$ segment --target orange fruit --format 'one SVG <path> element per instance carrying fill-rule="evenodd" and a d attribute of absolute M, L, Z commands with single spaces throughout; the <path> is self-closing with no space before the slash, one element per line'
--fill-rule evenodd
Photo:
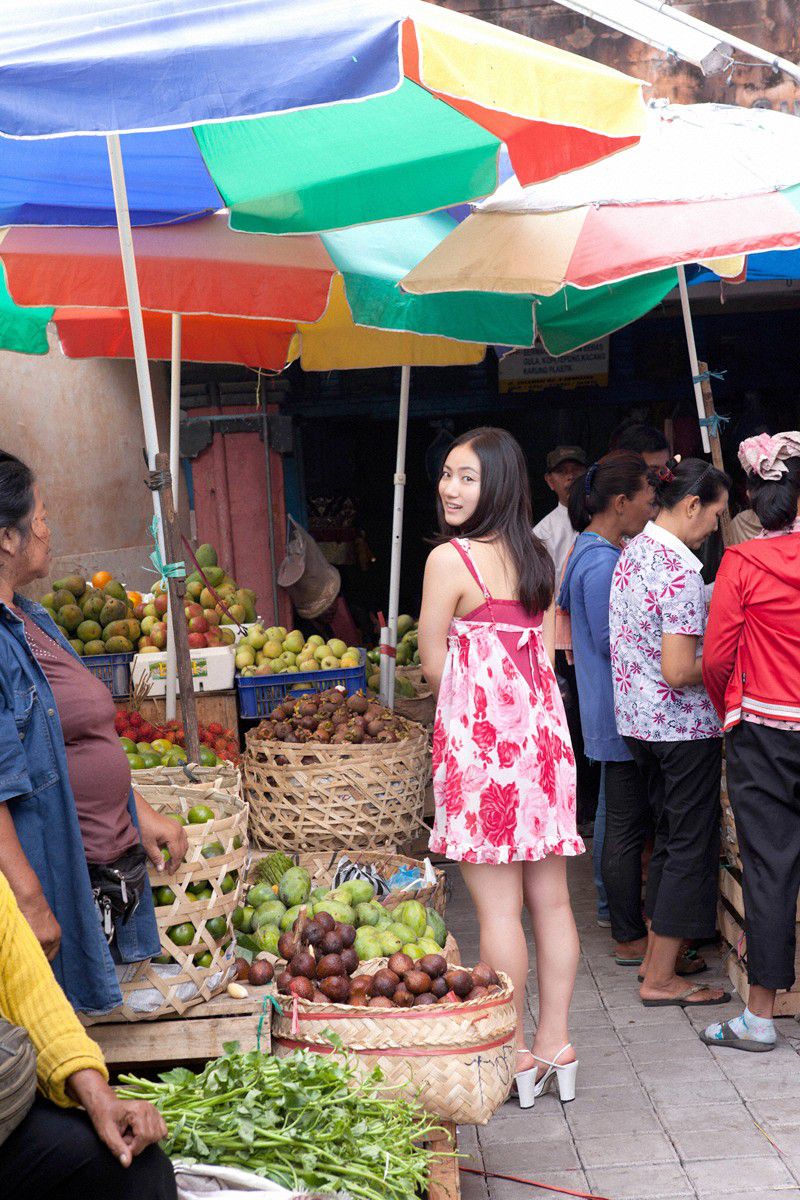
<path fill-rule="evenodd" d="M 101 589 L 112 580 L 113 576 L 108 571 L 97 571 L 92 577 L 92 586 L 97 589 Z"/>
<path fill-rule="evenodd" d="M 134 606 L 142 602 L 142 594 L 136 591 L 128 591 L 127 594 L 130 604 Z"/>

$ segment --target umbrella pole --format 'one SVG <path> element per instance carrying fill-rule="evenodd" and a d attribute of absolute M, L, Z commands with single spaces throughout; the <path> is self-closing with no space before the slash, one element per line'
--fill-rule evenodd
<path fill-rule="evenodd" d="M 396 668 L 396 654 L 402 546 L 404 499 L 406 480 L 405 470 L 411 369 L 408 365 L 401 367 L 401 376 L 396 465 L 394 480 L 394 503 L 390 575 L 387 638 L 382 637 L 381 656 L 381 700 L 389 709 L 394 709 L 394 691 Z"/>
<path fill-rule="evenodd" d="M 677 267 L 681 307 L 693 381 L 693 385 L 698 417 L 702 421 L 706 416 L 702 385 L 699 377 L 701 373 L 699 368 L 686 279 L 685 268 L 682 264 Z M 711 449 L 707 427 L 701 423 L 700 427 L 703 451 L 709 454 Z"/>
<path fill-rule="evenodd" d="M 180 314 L 173 313 L 171 321 L 171 376 L 170 399 L 170 439 L 169 448 L 173 503 L 177 514 L 179 506 L 180 463 L 180 400 L 182 319 Z M 167 643 L 165 708 L 166 720 L 172 720 L 176 717 L 177 705 L 177 659 L 175 622 L 179 614 L 170 607 L 169 614 L 170 636 Z"/>
<path fill-rule="evenodd" d="M 118 134 L 107 134 L 106 139 L 111 174 L 133 346 L 148 465 L 150 472 L 156 471 L 159 451 L 158 437 L 143 322 L 120 140 Z M 199 740 L 197 734 L 196 708 L 193 687 L 184 690 L 182 706 L 186 731 L 186 749 L 190 761 L 199 762 Z M 153 490 L 154 513 L 159 520 L 159 542 L 163 559 L 167 562 L 161 499 L 157 490 Z M 186 652 L 186 667 L 191 672 L 191 665 L 187 643 Z M 174 602 L 175 589 L 171 587 L 172 597 Z"/>

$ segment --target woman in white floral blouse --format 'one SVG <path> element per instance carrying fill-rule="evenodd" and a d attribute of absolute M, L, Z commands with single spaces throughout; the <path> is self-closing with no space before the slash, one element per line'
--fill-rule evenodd
<path fill-rule="evenodd" d="M 721 1003 L 727 994 L 708 987 L 688 987 L 674 970 L 683 939 L 714 937 L 716 922 L 716 877 L 719 843 L 719 796 L 721 765 L 721 732 L 718 717 L 702 683 L 701 649 L 706 620 L 706 599 L 700 561 L 693 553 L 716 528 L 727 501 L 731 480 L 702 459 L 688 459 L 657 471 L 656 496 L 660 514 L 623 550 L 613 576 L 610 601 L 611 658 L 617 727 L 645 778 L 656 827 L 654 852 L 649 869 L 644 911 L 649 925 L 648 946 L 642 967 L 640 995 L 644 1006 L 687 1006 Z"/>

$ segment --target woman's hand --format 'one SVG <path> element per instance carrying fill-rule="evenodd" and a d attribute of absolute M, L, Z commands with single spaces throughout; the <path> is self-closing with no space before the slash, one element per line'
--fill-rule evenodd
<path fill-rule="evenodd" d="M 89 1069 L 76 1072 L 68 1079 L 67 1090 L 85 1109 L 98 1136 L 124 1168 L 128 1167 L 134 1158 L 146 1148 L 167 1136 L 167 1127 L 161 1115 L 154 1106 L 146 1102 L 120 1099 L 97 1071 Z"/>
<path fill-rule="evenodd" d="M 168 874 L 173 874 L 184 857 L 188 847 L 188 840 L 184 829 L 178 822 L 155 812 L 139 793 L 134 790 L 134 796 L 139 824 L 141 842 L 151 862 L 157 871 L 166 870 Z M 163 847 L 169 851 L 169 859 L 165 862 L 162 851 Z"/>
<path fill-rule="evenodd" d="M 59 951 L 61 939 L 61 929 L 43 893 L 40 890 L 29 898 L 18 898 L 18 904 L 41 946 L 48 960 L 52 961 Z"/>

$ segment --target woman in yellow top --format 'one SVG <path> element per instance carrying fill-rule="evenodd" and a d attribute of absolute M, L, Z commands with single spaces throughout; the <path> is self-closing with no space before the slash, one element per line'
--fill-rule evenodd
<path fill-rule="evenodd" d="M 37 939 L 19 909 L 5 876 L 0 873 L 0 1015 L 28 1032 L 37 1054 L 37 1073 L 40 1092 L 29 1114 L 0 1147 L 0 1195 L 28 1200 L 175 1200 L 177 1193 L 170 1162 L 156 1143 L 167 1134 L 166 1126 L 157 1110 L 150 1104 L 119 1099 L 108 1083 L 108 1072 L 100 1049 L 87 1035 L 54 976 Z"/>

